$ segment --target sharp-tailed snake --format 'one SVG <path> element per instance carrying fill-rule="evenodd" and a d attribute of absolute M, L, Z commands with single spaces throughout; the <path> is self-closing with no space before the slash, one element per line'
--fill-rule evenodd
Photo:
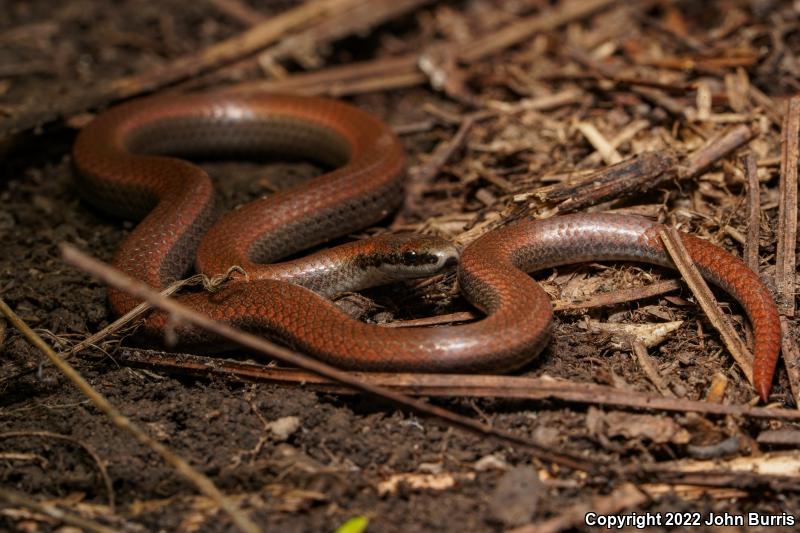
<path fill-rule="evenodd" d="M 214 318 L 252 331 L 256 329 L 341 368 L 371 371 L 470 372 L 507 372 L 521 367 L 537 356 L 550 339 L 552 312 L 548 296 L 527 272 L 580 261 L 625 260 L 673 266 L 658 237 L 659 224 L 640 217 L 603 214 L 582 214 L 516 222 L 485 234 L 458 254 L 455 247 L 438 238 L 416 235 L 393 235 L 359 241 L 280 263 L 275 262 L 324 242 L 372 225 L 385 217 L 402 202 L 405 157 L 399 141 L 385 124 L 360 109 L 329 99 L 271 95 L 235 96 L 207 94 L 151 97 L 129 102 L 101 114 L 78 135 L 73 153 L 81 194 L 92 204 L 117 216 L 142 219 L 116 254 L 115 266 L 159 289 L 184 275 L 195 260 L 198 271 L 215 276 L 238 264 L 248 273 L 218 292 L 183 295 L 181 301 Z M 429 328 L 385 328 L 350 319 L 325 297 L 401 279 L 429 275 L 457 262 L 459 284 L 467 300 L 487 316 L 470 324 Z M 754 379 L 758 393 L 766 401 L 780 347 L 780 321 L 770 292 L 746 265 L 722 249 L 699 238 L 682 233 L 683 242 L 704 277 L 728 292 L 741 304 L 755 330 Z M 223 216 L 216 224 L 214 191 L 208 174 L 183 158 L 261 158 L 266 156 L 310 158 L 334 170 L 289 189 L 252 202 Z M 210 342 L 203 332 L 178 325 L 176 335 L 183 344 L 197 345 Z M 115 314 L 125 313 L 139 302 L 113 289 L 109 298 Z M 144 333 L 161 336 L 169 318 L 155 313 L 146 320 Z"/>

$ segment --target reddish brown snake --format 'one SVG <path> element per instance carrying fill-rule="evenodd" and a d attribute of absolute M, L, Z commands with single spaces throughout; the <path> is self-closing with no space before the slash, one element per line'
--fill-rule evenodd
<path fill-rule="evenodd" d="M 390 236 L 360 241 L 282 263 L 273 262 L 326 241 L 376 223 L 402 202 L 404 152 L 387 125 L 354 107 L 328 99 L 279 96 L 229 96 L 208 94 L 152 97 L 128 103 L 103 113 L 80 133 L 72 152 L 83 196 L 98 207 L 121 217 L 144 218 L 122 245 L 115 258 L 115 266 L 153 286 L 163 287 L 185 274 L 195 257 L 198 270 L 213 276 L 236 264 L 245 268 L 250 280 L 233 282 L 219 292 L 184 295 L 182 301 L 215 318 L 249 330 L 260 330 L 340 367 L 370 371 L 504 372 L 519 368 L 537 355 L 549 341 L 552 317 L 549 297 L 525 272 L 585 260 L 630 260 L 672 266 L 657 236 L 658 224 L 639 217 L 598 214 L 571 215 L 540 221 L 520 221 L 489 233 L 464 249 L 457 271 L 461 288 L 468 300 L 488 316 L 476 323 L 437 328 L 383 328 L 350 319 L 323 296 L 435 272 L 457 260 L 456 248 L 436 238 L 421 236 Z M 208 175 L 198 167 L 178 157 L 248 157 L 269 155 L 312 158 L 336 170 L 228 213 L 214 225 L 214 192 Z M 683 234 L 684 243 L 703 275 L 739 300 L 755 329 L 754 379 L 761 398 L 767 399 L 780 346 L 778 314 L 769 292 L 750 269 L 727 252 L 699 238 Z M 117 315 L 129 310 L 138 302 L 112 289 L 109 300 Z M 208 343 L 203 333 L 181 326 L 176 333 L 182 343 Z M 143 330 L 152 335 L 161 335 L 167 319 L 162 313 L 148 318 Z"/>

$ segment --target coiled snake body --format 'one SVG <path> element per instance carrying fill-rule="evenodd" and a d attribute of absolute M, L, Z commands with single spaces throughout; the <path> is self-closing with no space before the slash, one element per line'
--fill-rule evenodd
<path fill-rule="evenodd" d="M 339 367 L 369 371 L 504 372 L 521 367 L 539 354 L 549 340 L 553 316 L 548 296 L 526 273 L 539 269 L 587 260 L 631 260 L 673 266 L 658 238 L 658 224 L 639 217 L 598 214 L 571 215 L 540 221 L 520 221 L 490 232 L 467 247 L 461 255 L 457 276 L 464 295 L 487 316 L 474 323 L 438 328 L 381 328 L 351 319 L 323 297 L 396 280 L 429 275 L 457 261 L 457 249 L 441 239 L 423 236 L 386 236 L 355 242 L 282 263 L 276 261 L 318 244 L 376 223 L 401 203 L 405 154 L 387 125 L 351 106 L 329 99 L 281 96 L 232 96 L 207 94 L 151 97 L 124 104 L 102 114 L 79 134 L 72 153 L 82 195 L 95 206 L 119 216 L 143 219 L 122 245 L 115 258 L 115 266 L 155 287 L 163 287 L 186 273 L 195 258 L 197 270 L 214 276 L 237 264 L 247 271 L 248 281 L 235 281 L 217 293 L 182 295 L 182 301 L 214 318 L 250 330 L 262 330 Z M 179 157 L 262 157 L 266 155 L 311 158 L 336 169 L 302 184 L 248 204 L 214 222 L 214 191 L 205 171 Z M 753 272 L 727 252 L 699 238 L 683 234 L 684 243 L 704 276 L 739 300 L 755 329 L 754 377 L 759 394 L 766 400 L 780 345 L 779 321 L 771 295 Z M 123 314 L 139 302 L 113 289 L 109 295 L 113 312 Z M 168 317 L 154 313 L 145 321 L 144 332 L 160 336 Z M 208 342 L 202 332 L 179 326 L 178 340 L 187 344 Z"/>

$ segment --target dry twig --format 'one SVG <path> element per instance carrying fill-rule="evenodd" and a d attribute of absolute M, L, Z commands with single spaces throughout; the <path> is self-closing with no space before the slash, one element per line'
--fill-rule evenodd
<path fill-rule="evenodd" d="M 144 301 L 99 331 L 89 336 L 70 348 L 63 356 L 67 359 L 91 346 L 95 346 L 105 338 L 119 331 L 132 323 L 152 308 Z M 167 296 L 174 294 L 185 287 L 197 284 L 199 280 L 200 276 L 193 276 L 189 278 L 175 282 L 161 292 L 162 295 Z"/>
<path fill-rule="evenodd" d="M 720 334 L 724 343 L 750 383 L 753 384 L 752 367 L 753 357 L 738 336 L 719 306 L 711 291 L 700 273 L 694 265 L 683 243 L 679 233 L 673 228 L 659 230 L 659 234 L 672 260 L 708 318 Z"/>
<path fill-rule="evenodd" d="M 543 187 L 532 193 L 541 201 L 548 203 L 561 200 L 556 207 L 556 213 L 568 213 L 608 200 L 622 198 L 633 194 L 647 192 L 672 177 L 670 170 L 675 167 L 677 159 L 672 155 L 652 152 L 646 152 L 631 159 L 606 168 L 578 181 L 572 185 L 560 184 L 550 187 Z"/>
<path fill-rule="evenodd" d="M 663 396 L 673 397 L 674 395 L 659 372 L 655 363 L 652 358 L 647 352 L 646 346 L 640 340 L 634 340 L 632 344 L 633 351 L 638 361 L 640 366 L 648 378 Z"/>
<path fill-rule="evenodd" d="M 442 397 L 503 398 L 527 400 L 554 400 L 570 403 L 685 413 L 694 412 L 712 415 L 727 415 L 751 418 L 800 421 L 800 411 L 793 409 L 755 407 L 688 400 L 643 393 L 590 383 L 578 383 L 559 379 L 519 376 L 398 373 L 368 373 L 352 372 L 353 376 L 363 381 L 412 395 Z M 209 377 L 218 375 L 230 379 L 289 385 L 302 385 L 316 391 L 340 394 L 354 394 L 357 389 L 303 370 L 262 365 L 187 354 L 173 354 L 151 350 L 127 350 L 118 354 L 118 363 L 171 372 Z"/>
<path fill-rule="evenodd" d="M 798 137 L 800 126 L 800 96 L 795 96 L 788 101 L 781 136 L 781 171 L 779 189 L 780 198 L 779 203 L 775 282 L 780 299 L 779 306 L 783 314 L 790 317 L 794 316 L 795 308 L 795 253 L 797 234 L 798 200 L 797 196 L 798 180 L 798 157 L 800 153 L 800 144 Z"/>
<path fill-rule="evenodd" d="M 411 174 L 407 187 L 406 198 L 402 209 L 406 212 L 411 212 L 418 208 L 423 193 L 443 167 L 464 142 L 467 134 L 475 122 L 475 117 L 467 115 L 462 122 L 454 136 L 438 145 L 425 163 L 416 168 Z"/>
<path fill-rule="evenodd" d="M 690 179 L 699 175 L 717 162 L 750 142 L 759 133 L 756 128 L 742 124 L 724 131 L 710 139 L 700 148 L 690 154 L 682 164 L 678 174 L 679 179 Z"/>
<path fill-rule="evenodd" d="M 298 73 L 278 79 L 248 81 L 230 85 L 224 92 L 237 93 L 254 93 L 259 92 L 316 95 L 325 95 L 333 97 L 339 97 L 368 92 L 398 89 L 423 84 L 428 78 L 416 68 L 417 54 L 385 58 L 329 67 L 315 71 Z"/>
<path fill-rule="evenodd" d="M 594 125 L 588 122 L 579 122 L 576 126 L 578 130 L 582 133 L 587 140 L 608 165 L 613 165 L 621 162 L 623 158 L 615 148 L 612 143 L 605 138 Z"/>
<path fill-rule="evenodd" d="M 748 223 L 747 236 L 745 244 L 745 261 L 752 270 L 757 273 L 759 272 L 759 238 L 761 211 L 760 200 L 760 190 L 757 172 L 757 158 L 751 151 L 745 158 L 745 172 L 747 180 L 748 210 Z"/>
<path fill-rule="evenodd" d="M 649 298 L 677 290 L 681 288 L 680 282 L 676 280 L 664 280 L 644 286 L 611 291 L 595 295 L 587 300 L 580 302 L 567 302 L 557 300 L 553 302 L 554 311 L 561 311 L 581 309 L 586 309 L 616 305 L 623 303 Z"/>

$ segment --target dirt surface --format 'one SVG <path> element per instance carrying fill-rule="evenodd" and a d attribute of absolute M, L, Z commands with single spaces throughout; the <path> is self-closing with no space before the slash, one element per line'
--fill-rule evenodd
<path fill-rule="evenodd" d="M 770 286 L 775 269 L 781 145 L 780 109 L 797 88 L 798 9 L 791 1 L 643 2 L 641 6 L 613 5 L 602 12 L 540 34 L 482 60 L 450 64 L 447 52 L 436 55 L 450 82 L 440 89 L 426 83 L 356 95 L 348 100 L 402 129 L 411 169 L 410 206 L 381 227 L 432 231 L 463 243 L 507 220 L 546 213 L 556 204 L 528 194 L 608 166 L 580 127 L 591 123 L 608 139 L 629 131 L 616 148 L 624 160 L 651 150 L 684 157 L 739 124 L 753 126 L 754 137 L 694 175 L 671 174 L 655 188 L 589 201 L 594 209 L 632 209 L 671 220 L 741 256 L 748 222 L 741 154 L 757 154 L 761 187 L 761 274 Z M 599 479 L 541 462 L 522 449 L 396 410 L 384 401 L 316 392 L 307 388 L 196 377 L 127 366 L 114 344 L 72 360 L 82 375 L 124 413 L 206 475 L 268 531 L 333 531 L 351 517 L 367 516 L 370 531 L 501 531 L 531 523 L 551 530 L 584 526 L 580 504 L 612 514 L 686 512 L 784 517 L 800 520 L 800 500 L 793 490 L 773 490 L 766 482 L 751 490 L 732 484 L 707 490 L 679 485 L 640 485 L 648 496 L 623 505 L 623 480 Z M 0 317 L 0 484 L 113 528 L 128 531 L 231 531 L 230 519 L 152 451 L 119 430 Z M 77 129 L 91 117 L 81 114 L 0 141 L 0 296 L 30 325 L 61 349 L 110 323 L 105 287 L 63 263 L 56 246 L 67 241 L 108 261 L 135 223 L 107 218 L 83 203 L 74 188 L 69 151 Z M 238 2 L 130 2 L 0 0 L 0 113 L 10 118 L 32 107 L 57 108 L 60 100 L 118 77 L 144 71 L 242 32 L 247 24 L 220 6 Z M 755 401 L 755 394 L 686 287 L 677 291 L 615 305 L 557 313 L 555 340 L 524 373 L 689 399 L 705 399 L 715 375 L 728 379 L 722 401 L 733 405 Z M 784 459 L 776 474 L 798 476 L 795 446 L 759 444 L 756 439 L 769 430 L 799 431 L 797 424 L 781 420 L 616 409 L 600 404 L 497 399 L 439 398 L 431 402 L 531 438 L 549 447 L 620 467 L 739 457 L 760 460 L 768 451 Z M 319 69 L 423 51 L 442 41 L 459 49 L 521 17 L 556 9 L 546 1 L 442 1 L 318 49 Z M 642 265 L 589 264 L 535 274 L 557 301 L 583 301 L 596 295 L 678 277 L 674 273 Z M 307 162 L 204 162 L 229 208 L 323 171 Z M 466 310 L 451 272 L 434 281 L 375 290 L 367 320 L 407 319 Z M 683 321 L 678 330 L 647 350 L 664 384 L 656 384 L 626 342 L 592 327 L 595 322 L 646 324 Z M 64 527 L 61 521 L 18 504 L 0 506 L 0 530 L 50 531 Z M 461 145 L 430 181 L 416 181 L 438 147 L 452 138 L 466 115 L 490 109 L 496 114 L 478 118 Z M 511 112 L 499 106 L 567 91 L 581 91 L 569 104 Z M 268 76 L 255 59 L 205 80 L 209 84 Z M 795 406 L 786 372 L 780 365 L 771 400 L 782 406 Z M 617 81 L 596 76 L 574 50 L 586 50 L 592 61 L 616 68 Z M 268 17 L 297 5 L 289 1 L 249 7 Z M 718 293 L 740 333 L 747 322 L 730 298 Z M 734 98 L 742 83 L 759 91 L 768 101 Z M 312 68 L 296 57 L 281 66 L 291 75 Z M 776 522 L 759 530 L 795 530 L 790 524 Z M 739 443 L 729 452 L 713 451 L 722 442 Z M 641 87 L 660 92 L 667 100 L 648 97 Z M 110 494 L 97 461 L 108 470 Z M 624 83 L 635 77 L 653 81 L 649 84 Z M 676 116 L 670 100 L 688 112 Z"/>

